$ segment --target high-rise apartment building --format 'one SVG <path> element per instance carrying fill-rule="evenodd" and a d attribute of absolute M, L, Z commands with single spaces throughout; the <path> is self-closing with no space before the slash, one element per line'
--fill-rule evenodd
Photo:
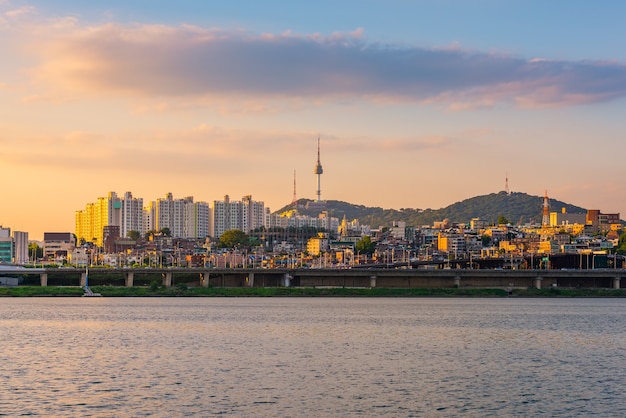
<path fill-rule="evenodd" d="M 129 231 L 135 230 L 141 233 L 145 232 L 143 229 L 143 199 L 135 199 L 130 192 L 126 192 L 123 198 L 118 197 L 115 192 L 109 192 L 108 197 L 101 197 L 94 203 L 88 203 L 84 210 L 77 211 L 75 221 L 76 228 L 75 231 L 78 240 L 84 239 L 85 241 L 94 242 L 99 246 L 103 246 L 104 232 L 104 227 L 109 226 L 120 226 L 120 236 L 126 237 Z"/>
<path fill-rule="evenodd" d="M 253 201 L 251 195 L 247 195 L 242 198 L 242 224 L 244 232 L 249 232 L 253 230 L 267 225 L 265 222 L 265 209 L 264 202 L 259 202 Z"/>
<path fill-rule="evenodd" d="M 184 235 L 185 237 L 194 238 L 204 238 L 209 236 L 210 214 L 210 208 L 208 202 L 191 202 L 185 206 L 185 212 Z"/>
<path fill-rule="evenodd" d="M 172 193 L 167 193 L 164 198 L 160 198 L 153 202 L 151 202 L 150 209 L 153 219 L 153 223 L 150 229 L 157 231 L 168 229 L 173 237 L 178 237 L 182 236 L 183 222 L 183 216 L 181 211 L 185 204 L 179 199 L 174 200 Z"/>
<path fill-rule="evenodd" d="M 230 201 L 229 197 L 227 194 L 222 201 L 214 201 L 212 211 L 212 221 L 210 235 L 217 239 L 227 230 L 237 229 L 247 233 L 257 228 L 267 225 L 266 221 L 268 217 L 263 202 L 253 201 L 251 195 L 244 196 L 241 201 Z"/>
<path fill-rule="evenodd" d="M 133 198 L 132 193 L 130 192 L 126 192 L 120 202 L 120 217 L 119 221 L 120 231 L 120 237 L 127 237 L 130 231 L 136 231 L 142 234 L 146 231 L 143 228 L 143 198 Z"/>
<path fill-rule="evenodd" d="M 231 217 L 230 215 L 231 203 L 228 195 L 225 195 L 223 201 L 214 201 L 212 211 L 212 222 L 210 232 L 211 236 L 217 239 L 226 231 L 231 229 L 235 229 L 234 224 L 231 228 Z"/>
<path fill-rule="evenodd" d="M 26 264 L 29 262 L 28 243 L 28 232 L 16 231 L 13 232 L 14 250 L 14 263 L 19 264 Z"/>
<path fill-rule="evenodd" d="M 169 230 L 172 237 L 181 238 L 204 238 L 209 235 L 210 214 L 208 202 L 194 202 L 192 197 L 186 197 L 182 199 L 174 199 L 172 193 L 167 193 L 165 197 L 152 202 L 146 210 L 145 217 L 148 221 L 146 230 L 160 231 L 166 228 Z"/>

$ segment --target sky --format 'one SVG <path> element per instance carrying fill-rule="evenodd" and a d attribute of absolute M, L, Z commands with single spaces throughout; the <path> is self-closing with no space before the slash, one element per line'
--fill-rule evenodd
<path fill-rule="evenodd" d="M 293 201 L 295 177 L 297 198 L 316 198 L 317 183 L 314 172 L 319 137 L 323 170 L 321 198 L 383 208 L 437 209 L 474 196 L 504 191 L 506 179 L 510 190 L 559 200 L 608 213 L 626 213 L 624 142 L 626 135 L 626 2 L 469 0 L 223 1 L 44 1 L 0 0 L 0 225 L 29 233 L 31 239 L 41 239 L 44 232 L 74 232 L 75 212 L 113 191 L 143 198 L 145 204 L 170 192 L 177 198 L 193 196 L 196 201 L 233 200 L 248 194 L 274 211 Z"/>

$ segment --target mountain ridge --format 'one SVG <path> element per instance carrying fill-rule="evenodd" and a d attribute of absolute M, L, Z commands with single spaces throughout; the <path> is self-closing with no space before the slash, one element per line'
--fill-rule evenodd
<path fill-rule="evenodd" d="M 519 192 L 507 193 L 503 191 L 474 197 L 460 201 L 439 209 L 414 209 L 410 208 L 392 209 L 385 209 L 378 207 L 370 207 L 334 200 L 326 201 L 328 210 L 332 216 L 343 218 L 344 214 L 347 220 L 357 219 L 362 224 L 374 227 L 391 225 L 395 221 L 405 221 L 407 226 L 419 227 L 425 225 L 431 225 L 436 221 L 447 219 L 451 222 L 468 223 L 474 218 L 479 218 L 490 223 L 496 223 L 499 217 L 504 217 L 512 224 L 542 223 L 543 196 L 534 196 Z M 554 199 L 550 199 L 550 212 L 561 212 L 563 207 L 567 213 L 586 213 L 587 209 Z M 306 203 L 311 202 L 311 199 L 299 199 L 297 202 L 299 214 L 314 216 L 318 215 L 320 210 L 306 209 Z M 280 213 L 294 209 L 293 203 L 275 212 Z"/>

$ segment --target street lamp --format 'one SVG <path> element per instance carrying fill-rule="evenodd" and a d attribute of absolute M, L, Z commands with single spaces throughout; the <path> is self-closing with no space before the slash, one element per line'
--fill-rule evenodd
<path fill-rule="evenodd" d="M 596 254 L 592 254 L 592 269 L 595 269 L 595 260 Z"/>

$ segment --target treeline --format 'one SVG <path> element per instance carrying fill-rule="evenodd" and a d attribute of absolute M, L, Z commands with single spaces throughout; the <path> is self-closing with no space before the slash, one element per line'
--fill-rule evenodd
<path fill-rule="evenodd" d="M 500 192 L 475 197 L 461 201 L 440 209 L 416 209 L 412 208 L 390 209 L 385 209 L 378 207 L 368 207 L 340 201 L 327 201 L 328 209 L 332 216 L 343 218 L 344 214 L 348 220 L 358 219 L 361 224 L 369 225 L 374 228 L 380 226 L 389 226 L 395 221 L 404 221 L 409 226 L 416 226 L 431 225 L 436 221 L 442 221 L 447 218 L 452 222 L 468 223 L 472 218 L 479 218 L 495 225 L 499 218 L 504 218 L 512 224 L 541 223 L 542 217 L 543 197 L 516 192 L 510 193 Z M 586 209 L 557 200 L 550 199 L 550 212 L 561 211 L 563 207 L 569 213 L 585 213 Z M 302 199 L 298 201 L 300 213 L 315 216 L 317 212 L 305 209 L 306 203 L 310 200 Z M 292 208 L 291 206 L 286 206 L 278 211 L 279 213 Z"/>

